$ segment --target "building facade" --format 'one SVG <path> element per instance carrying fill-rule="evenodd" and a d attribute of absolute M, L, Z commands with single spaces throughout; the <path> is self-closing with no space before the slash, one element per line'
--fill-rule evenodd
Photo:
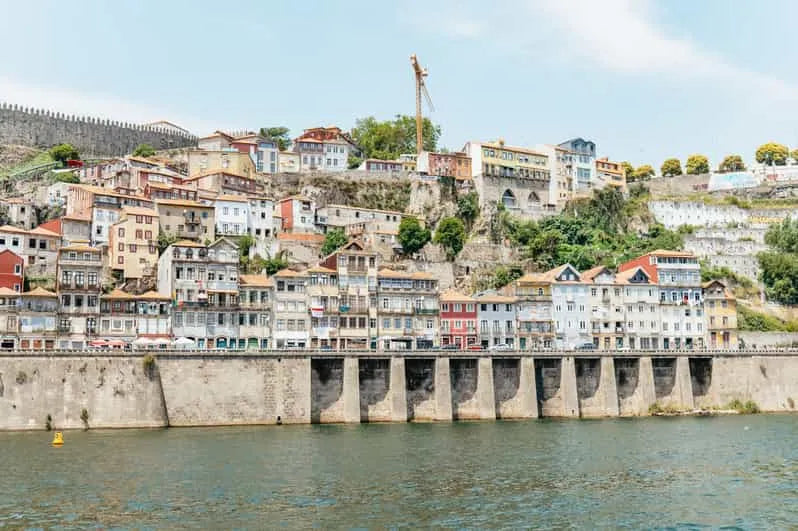
<path fill-rule="evenodd" d="M 84 349 L 97 334 L 102 288 L 100 281 L 103 267 L 101 250 L 83 243 L 60 248 L 58 253 L 57 270 L 57 293 L 59 301 L 58 318 L 59 348 L 69 349 Z"/>
<path fill-rule="evenodd" d="M 472 346 L 478 345 L 477 324 L 477 312 L 475 300 L 471 297 L 452 290 L 448 290 L 440 293 L 440 316 L 441 330 L 440 335 L 441 347 L 453 346 L 462 349 L 466 349 Z"/>

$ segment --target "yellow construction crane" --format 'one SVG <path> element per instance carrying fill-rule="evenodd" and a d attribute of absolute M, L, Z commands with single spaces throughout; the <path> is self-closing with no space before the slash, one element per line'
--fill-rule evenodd
<path fill-rule="evenodd" d="M 417 59 L 417 55 L 411 54 L 410 59 L 414 71 L 416 87 L 416 140 L 417 154 L 420 154 L 423 149 L 423 138 L 422 134 L 423 122 L 421 103 L 421 98 L 423 94 L 431 111 L 435 110 L 425 84 L 424 78 L 428 76 L 428 72 L 426 68 L 422 68 Z"/>

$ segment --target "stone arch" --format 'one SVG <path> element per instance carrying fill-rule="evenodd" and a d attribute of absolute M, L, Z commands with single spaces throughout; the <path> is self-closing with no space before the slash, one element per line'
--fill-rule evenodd
<path fill-rule="evenodd" d="M 508 208 L 514 208 L 517 206 L 517 202 L 516 197 L 510 189 L 506 189 L 502 195 L 501 201 L 504 206 Z"/>
<path fill-rule="evenodd" d="M 529 203 L 533 204 L 542 202 L 537 192 L 535 191 L 531 191 L 527 199 Z"/>

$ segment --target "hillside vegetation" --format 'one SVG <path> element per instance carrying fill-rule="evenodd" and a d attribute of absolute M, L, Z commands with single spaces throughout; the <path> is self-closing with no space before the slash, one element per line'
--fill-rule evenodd
<path fill-rule="evenodd" d="M 562 214 L 545 218 L 537 222 L 519 220 L 500 207 L 495 235 L 499 239 L 505 239 L 521 250 L 523 256 L 543 270 L 549 269 L 565 263 L 570 263 L 580 271 L 599 265 L 612 267 L 645 253 L 658 249 L 677 250 L 682 248 L 684 242 L 681 234 L 666 229 L 660 224 L 652 223 L 646 204 L 647 190 L 641 186 L 635 186 L 627 200 L 619 190 L 609 188 L 594 192 L 592 199 L 569 202 Z"/>

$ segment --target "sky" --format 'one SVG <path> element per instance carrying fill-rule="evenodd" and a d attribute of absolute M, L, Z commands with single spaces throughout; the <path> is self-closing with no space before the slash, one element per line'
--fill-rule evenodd
<path fill-rule="evenodd" d="M 657 167 L 668 157 L 704 153 L 715 166 L 725 154 L 738 153 L 749 163 L 758 144 L 773 140 L 798 148 L 798 48 L 792 41 L 798 5 L 794 0 L 598 0 L 496 0 L 492 2 L 464 0 L 333 0 L 212 2 L 203 0 L 72 0 L 0 0 L 0 101 L 131 122 L 170 120 L 201 136 L 216 130 L 256 130 L 262 126 L 286 125 L 295 137 L 302 129 L 326 124 L 350 129 L 358 118 L 372 115 L 381 119 L 415 112 L 415 92 L 409 57 L 414 52 L 429 71 L 427 86 L 435 107 L 424 112 L 443 129 L 440 145 L 457 151 L 469 140 L 503 140 L 514 145 L 554 144 L 577 136 L 596 141 L 598 155 Z"/>

